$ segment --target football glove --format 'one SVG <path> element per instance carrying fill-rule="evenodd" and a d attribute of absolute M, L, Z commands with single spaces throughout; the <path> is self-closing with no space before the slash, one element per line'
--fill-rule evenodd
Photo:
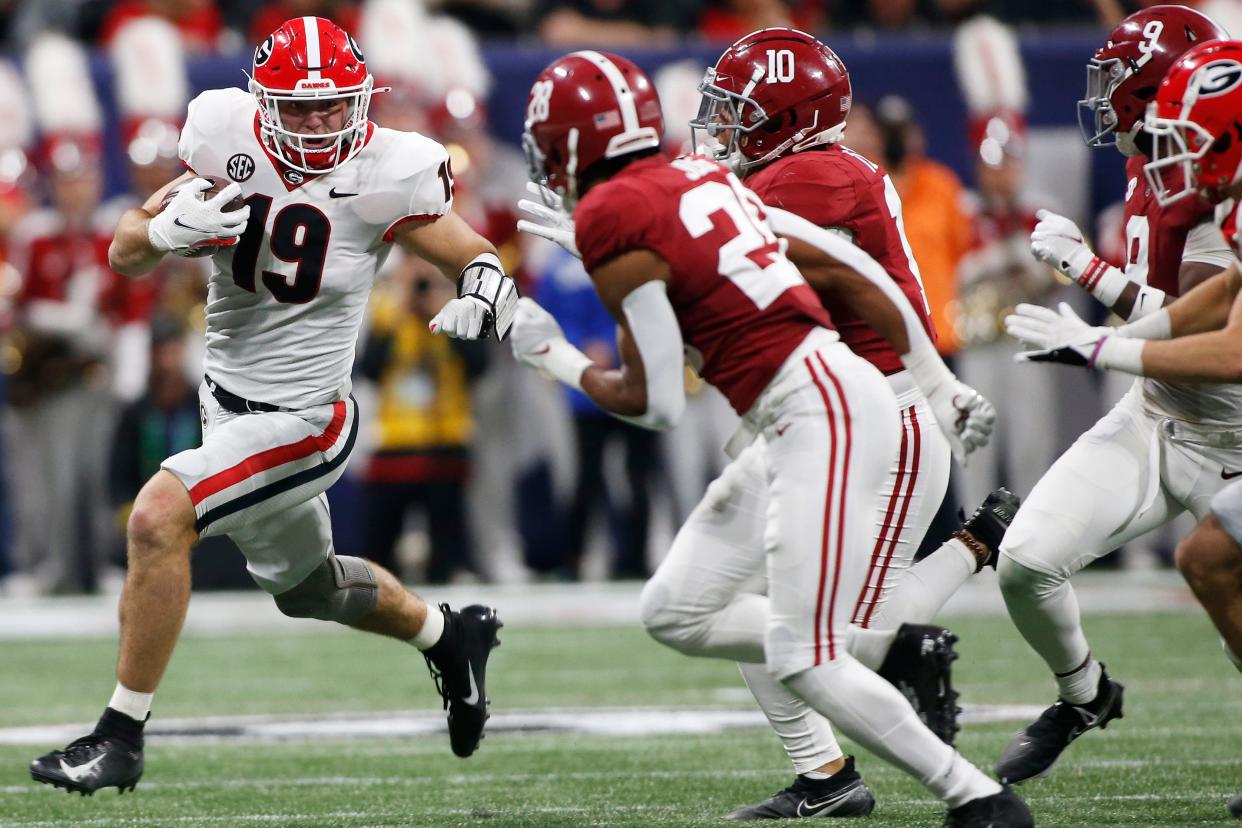
<path fill-rule="evenodd" d="M 180 256 L 192 256 L 207 248 L 227 247 L 237 244 L 251 214 L 249 205 L 237 210 L 225 211 L 224 207 L 242 192 L 237 183 L 231 183 L 209 199 L 203 200 L 200 195 L 213 186 L 209 180 L 198 178 L 183 183 L 165 209 L 151 219 L 148 225 L 148 239 L 153 248 L 162 253 L 173 253 Z"/>
<path fill-rule="evenodd" d="M 536 369 L 548 377 L 580 390 L 582 373 L 593 363 L 591 359 L 567 341 L 559 324 L 553 316 L 531 299 L 522 297 L 518 303 L 510 336 L 510 342 L 514 357 L 520 362 Z"/>
<path fill-rule="evenodd" d="M 1049 265 L 1080 285 L 1107 307 L 1112 307 L 1129 281 L 1122 272 L 1096 256 L 1086 243 L 1078 226 L 1067 218 L 1047 210 L 1039 210 L 1036 215 L 1039 221 L 1031 235 L 1031 252 L 1037 259 Z"/>
<path fill-rule="evenodd" d="M 528 191 L 540 200 L 520 199 L 517 205 L 520 211 L 529 215 L 531 219 L 522 219 L 517 222 L 517 230 L 554 242 L 577 258 L 581 258 L 575 239 L 575 224 L 573 218 L 564 210 L 562 198 L 548 188 L 529 181 L 526 186 Z"/>
<path fill-rule="evenodd" d="M 901 360 L 917 386 L 927 399 L 941 431 L 949 442 L 954 457 L 963 463 L 971 452 L 986 445 L 990 439 L 996 414 L 990 402 L 975 390 L 957 379 L 929 344 L 901 356 Z"/>
<path fill-rule="evenodd" d="M 1103 369 L 1110 368 L 1141 375 L 1143 340 L 1117 335 L 1116 330 L 1108 327 L 1092 327 L 1079 318 L 1067 304 L 1062 302 L 1057 310 L 1021 303 L 1005 321 L 1008 333 L 1035 348 L 1021 353 L 1014 358 L 1019 361 L 1048 362 Z"/>
<path fill-rule="evenodd" d="M 442 333 L 461 339 L 475 339 L 484 338 L 494 331 L 498 340 L 502 341 L 509 332 L 520 294 L 513 279 L 504 273 L 499 259 L 493 254 L 485 253 L 472 260 L 463 270 L 458 279 L 458 298 L 449 301 L 429 323 L 429 328 L 433 334 Z"/>

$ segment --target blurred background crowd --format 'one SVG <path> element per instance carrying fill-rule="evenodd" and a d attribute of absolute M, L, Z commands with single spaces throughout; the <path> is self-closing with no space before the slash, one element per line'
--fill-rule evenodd
<path fill-rule="evenodd" d="M 1116 152 L 1088 153 L 1074 123 L 1086 62 L 1111 26 L 1136 7 L 1122 0 L 442 0 L 278 0 L 264 4 L 235 0 L 0 0 L 0 535 L 0 596 L 118 589 L 123 577 L 125 519 L 133 496 L 166 456 L 196 444 L 207 261 L 169 257 L 146 279 L 125 279 L 109 271 L 106 253 L 118 215 L 182 172 L 175 145 L 187 101 L 201 89 L 243 84 L 252 48 L 286 18 L 311 14 L 331 18 L 357 36 L 379 85 L 393 87 L 372 103 L 372 118 L 382 125 L 425 132 L 450 147 L 456 178 L 455 209 L 496 244 L 521 286 L 561 320 L 569 340 L 603 364 L 615 363 L 614 328 L 578 262 L 558 248 L 516 235 L 514 202 L 524 193 L 525 169 L 516 146 L 528 84 L 543 65 L 569 46 L 611 47 L 653 71 L 666 109 L 671 153 L 686 149 L 701 73 L 728 42 L 758 27 L 795 24 L 821 36 L 846 59 L 857 92 L 844 143 L 887 169 L 904 204 L 905 232 L 922 273 L 944 353 L 963 377 L 995 402 L 1002 416 L 994 444 L 956 473 L 939 532 L 947 533 L 959 503 L 970 508 L 1001 481 L 1025 494 L 1063 448 L 1123 392 L 1127 382 L 1066 370 L 1015 366 L 998 320 L 1017 301 L 1069 301 L 1098 320 L 1100 313 L 1030 256 L 1027 239 L 1038 207 L 1057 209 L 1090 228 L 1098 249 L 1120 266 L 1126 256 L 1120 219 L 1125 180 Z M 667 434 L 648 433 L 608 417 L 586 399 L 514 364 L 504 345 L 430 337 L 425 323 L 452 293 L 452 285 L 424 263 L 395 253 L 385 266 L 359 346 L 354 385 L 367 424 L 346 476 L 330 491 L 338 552 L 377 559 L 412 582 L 645 577 L 725 459 L 722 449 L 737 419 L 719 395 L 687 372 L 691 400 L 684 422 Z M 226 539 L 212 539 L 194 553 L 196 589 L 247 586 L 241 557 Z M 1126 549 L 1130 566 L 1162 561 L 1179 527 Z M 1194 5 L 1234 32 L 1242 32 L 1242 0 L 1205 0 Z"/>

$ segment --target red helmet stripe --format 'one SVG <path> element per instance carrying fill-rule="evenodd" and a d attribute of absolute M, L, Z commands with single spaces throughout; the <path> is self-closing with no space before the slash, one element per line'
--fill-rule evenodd
<path fill-rule="evenodd" d="M 628 132 L 636 130 L 640 127 L 634 95 L 621 70 L 610 60 L 604 55 L 599 52 L 591 50 L 584 50 L 573 54 L 594 63 L 609 82 L 616 98 L 622 121 L 623 131 Z"/>
<path fill-rule="evenodd" d="M 305 31 L 307 46 L 307 58 L 308 80 L 320 80 L 321 55 L 320 36 L 317 18 L 312 16 L 303 16 L 302 21 Z"/>

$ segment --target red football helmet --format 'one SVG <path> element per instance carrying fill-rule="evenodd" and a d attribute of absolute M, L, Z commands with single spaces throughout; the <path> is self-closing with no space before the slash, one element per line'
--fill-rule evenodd
<path fill-rule="evenodd" d="M 352 36 L 329 20 L 309 16 L 287 20 L 255 50 L 249 88 L 258 100 L 261 138 L 268 149 L 290 167 L 308 173 L 322 173 L 334 169 L 357 154 L 364 147 L 368 125 L 367 115 L 374 85 L 362 52 Z M 280 103 L 344 99 L 348 107 L 343 127 L 338 131 L 316 134 L 294 132 L 283 126 Z"/>
<path fill-rule="evenodd" d="M 755 31 L 733 44 L 708 71 L 699 89 L 703 97 L 698 117 L 690 123 L 693 131 L 702 130 L 718 140 L 727 135 L 715 152 L 718 157 L 740 173 L 782 155 L 841 140 L 853 96 L 849 76 L 844 64 L 832 50 L 807 33 L 787 28 L 772 28 Z"/>
<path fill-rule="evenodd" d="M 1079 125 L 1089 147 L 1116 145 L 1124 155 L 1132 156 L 1140 154 L 1133 140 L 1140 129 L 1145 111 L 1169 67 L 1183 54 L 1199 43 L 1226 38 L 1227 34 L 1211 19 L 1199 12 L 1183 6 L 1161 5 L 1150 7 L 1130 15 L 1111 32 L 1105 45 L 1098 50 L 1087 66 L 1087 89 L 1085 98 L 1079 101 Z"/>
<path fill-rule="evenodd" d="M 571 53 L 557 60 L 544 69 L 533 84 L 528 100 L 523 141 L 532 179 L 557 193 L 571 210 L 578 198 L 580 177 L 592 164 L 646 149 L 659 148 L 663 135 L 663 118 L 656 89 L 645 74 L 629 60 L 612 54 L 590 50 Z"/>
<path fill-rule="evenodd" d="M 1212 201 L 1222 201 L 1226 196 L 1224 190 L 1242 177 L 1242 41 L 1212 41 L 1192 49 L 1173 65 L 1163 81 L 1146 117 L 1146 129 L 1153 137 L 1152 159 L 1143 170 L 1159 202 L 1164 206 L 1201 191 Z"/>

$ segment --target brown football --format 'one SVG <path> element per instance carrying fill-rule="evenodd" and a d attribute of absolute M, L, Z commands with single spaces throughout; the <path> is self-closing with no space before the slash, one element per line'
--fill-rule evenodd
<path fill-rule="evenodd" d="M 211 175 L 200 175 L 196 177 L 207 180 L 211 183 L 211 187 L 201 192 L 200 197 L 204 200 L 208 200 L 233 182 L 225 178 Z M 159 207 L 159 212 L 163 212 L 171 202 L 181 188 L 194 180 L 190 179 L 167 192 Z M 242 209 L 245 205 L 244 199 L 239 195 L 230 200 L 224 207 L 224 212 L 230 212 Z M 220 247 L 208 246 L 188 254 L 189 257 L 205 257 L 214 254 Z"/>

